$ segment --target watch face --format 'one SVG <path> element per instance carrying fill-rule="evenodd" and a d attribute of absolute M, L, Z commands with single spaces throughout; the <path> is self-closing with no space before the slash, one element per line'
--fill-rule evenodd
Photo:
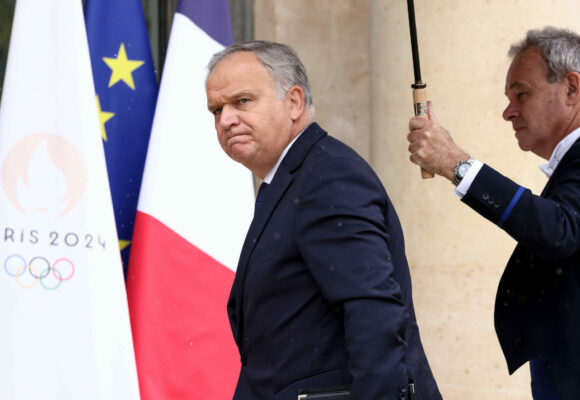
<path fill-rule="evenodd" d="M 466 163 L 465 164 L 461 164 L 458 169 L 458 175 L 461 175 L 459 176 L 464 177 L 467 171 L 470 167 L 471 165 Z"/>

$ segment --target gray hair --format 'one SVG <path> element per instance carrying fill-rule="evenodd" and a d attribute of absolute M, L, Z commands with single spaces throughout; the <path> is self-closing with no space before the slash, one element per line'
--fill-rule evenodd
<path fill-rule="evenodd" d="M 530 30 L 522 41 L 512 45 L 508 53 L 510 57 L 514 58 L 530 48 L 540 48 L 547 67 L 547 80 L 552 83 L 561 81 L 565 78 L 566 74 L 572 71 L 580 72 L 580 36 L 569 30 L 552 27 L 545 27 L 544 29 Z"/>
<path fill-rule="evenodd" d="M 288 46 L 283 44 L 260 40 L 237 44 L 232 45 L 213 55 L 208 65 L 208 77 L 218 63 L 230 55 L 237 52 L 253 52 L 268 71 L 269 71 L 273 79 L 277 95 L 282 100 L 291 87 L 296 85 L 302 88 L 304 92 L 306 106 L 314 117 L 314 106 L 310 87 L 305 67 L 302 63 L 294 50 Z"/>

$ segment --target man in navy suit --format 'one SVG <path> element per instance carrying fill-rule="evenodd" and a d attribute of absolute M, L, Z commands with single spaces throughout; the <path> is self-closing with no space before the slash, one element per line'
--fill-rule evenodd
<path fill-rule="evenodd" d="M 260 189 L 255 213 L 242 250 L 227 309 L 234 336 L 240 352 L 242 365 L 234 399 L 295 400 L 301 391 L 313 389 L 327 391 L 346 385 L 352 400 L 399 399 L 441 399 L 421 344 L 412 301 L 410 276 L 404 250 L 403 234 L 394 209 L 379 179 L 364 160 L 348 147 L 330 136 L 314 122 L 314 108 L 305 69 L 293 50 L 282 44 L 257 41 L 230 47 L 215 55 L 210 62 L 206 87 L 209 111 L 213 114 L 219 142 L 228 155 L 248 168 L 264 182 Z"/>
<path fill-rule="evenodd" d="M 520 148 L 550 161 L 540 167 L 550 179 L 539 197 L 481 162 L 473 159 L 455 144 L 446 130 L 439 125 L 430 106 L 428 120 L 414 118 L 410 120 L 409 147 L 411 161 L 431 172 L 444 176 L 456 184 L 456 192 L 466 204 L 510 234 L 518 243 L 500 281 L 495 304 L 495 328 L 511 374 L 530 360 L 533 399 L 580 399 L 580 140 L 580 36 L 565 30 L 547 28 L 528 32 L 526 38 L 512 47 L 509 53 L 513 59 L 506 78 L 505 93 L 509 101 L 502 117 L 512 124 Z"/>

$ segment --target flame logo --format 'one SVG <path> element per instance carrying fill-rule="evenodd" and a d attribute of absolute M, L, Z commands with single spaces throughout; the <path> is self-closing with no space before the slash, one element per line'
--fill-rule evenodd
<path fill-rule="evenodd" d="M 67 140 L 55 134 L 34 134 L 25 137 L 16 143 L 8 152 L 3 162 L 1 174 L 3 188 L 10 202 L 20 211 L 24 214 L 35 213 L 63 216 L 73 209 L 81 199 L 86 187 L 86 167 L 83 158 L 76 148 Z"/>

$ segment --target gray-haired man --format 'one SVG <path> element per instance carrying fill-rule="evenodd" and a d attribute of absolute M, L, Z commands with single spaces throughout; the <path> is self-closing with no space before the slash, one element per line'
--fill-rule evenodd
<path fill-rule="evenodd" d="M 215 55 L 210 64 L 206 85 L 208 108 L 214 116 L 218 140 L 228 155 L 248 168 L 266 183 L 243 247 L 228 305 L 228 314 L 241 357 L 242 366 L 234 398 L 241 400 L 296 400 L 299 392 L 307 390 L 333 392 L 337 399 L 346 384 L 353 400 L 437 400 L 441 398 L 421 344 L 413 307 L 410 276 L 404 250 L 403 234 L 394 209 L 380 181 L 365 161 L 346 145 L 331 137 L 314 122 L 314 113 L 306 71 L 293 50 L 282 44 L 258 41 L 230 47 Z"/>

